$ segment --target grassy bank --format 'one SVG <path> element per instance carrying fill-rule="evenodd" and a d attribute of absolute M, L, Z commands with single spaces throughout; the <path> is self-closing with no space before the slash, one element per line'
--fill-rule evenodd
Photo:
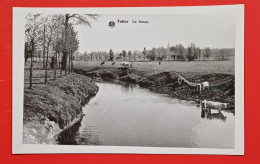
<path fill-rule="evenodd" d="M 23 139 L 23 143 L 31 143 L 52 144 L 56 143 L 56 138 L 59 133 L 65 129 L 69 127 L 78 121 L 82 118 L 82 106 L 93 96 L 98 92 L 98 88 L 95 84 L 90 78 L 76 74 L 71 74 L 60 78 L 55 81 L 51 81 L 46 84 L 38 84 L 33 86 L 33 89 L 27 89 L 27 86 L 25 84 L 24 93 L 24 99 L 23 132 L 24 134 Z"/>
<path fill-rule="evenodd" d="M 154 92 L 166 94 L 179 99 L 188 100 L 193 100 L 198 102 L 205 99 L 208 100 L 229 103 L 228 108 L 230 110 L 234 110 L 234 104 L 235 100 L 234 93 L 235 84 L 234 79 L 234 75 L 230 73 L 224 73 L 226 72 L 230 72 L 230 64 L 226 67 L 221 68 L 222 72 L 220 73 L 216 70 L 210 68 L 210 64 L 208 64 L 209 69 L 204 68 L 204 71 L 200 72 L 197 70 L 201 70 L 194 67 L 186 67 L 176 69 L 182 71 L 174 71 L 170 68 L 166 69 L 161 69 L 147 68 L 139 65 L 139 66 L 134 65 L 133 68 L 125 68 L 118 66 L 89 66 L 92 64 L 87 64 L 81 63 L 79 64 L 75 64 L 75 72 L 83 75 L 91 77 L 99 81 L 120 81 L 133 83 L 150 90 Z M 207 81 L 210 87 L 200 93 L 196 87 L 191 87 L 185 83 L 179 84 L 177 72 L 187 79 L 189 81 L 195 83 L 201 83 Z M 190 64 L 188 61 L 183 64 Z M 197 65 L 193 63 L 192 65 Z"/>

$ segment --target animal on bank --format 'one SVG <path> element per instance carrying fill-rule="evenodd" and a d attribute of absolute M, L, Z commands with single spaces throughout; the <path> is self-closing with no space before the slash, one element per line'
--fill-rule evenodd
<path fill-rule="evenodd" d="M 105 64 L 104 60 L 100 65 L 104 65 Z"/>
<path fill-rule="evenodd" d="M 181 85 L 184 81 L 182 78 L 178 78 L 178 84 Z"/>
<path fill-rule="evenodd" d="M 120 65 L 126 67 L 133 67 L 133 66 L 132 62 L 121 62 Z"/>
<path fill-rule="evenodd" d="M 112 65 L 115 65 L 115 62 L 113 62 Z"/>
<path fill-rule="evenodd" d="M 206 80 L 205 82 L 201 83 L 202 90 L 203 90 L 207 87 L 208 90 L 209 88 L 209 84 Z"/>
<path fill-rule="evenodd" d="M 205 88 L 209 89 L 209 83 L 206 81 L 200 84 L 197 84 L 197 89 L 201 95 L 201 91 L 205 90 Z"/>

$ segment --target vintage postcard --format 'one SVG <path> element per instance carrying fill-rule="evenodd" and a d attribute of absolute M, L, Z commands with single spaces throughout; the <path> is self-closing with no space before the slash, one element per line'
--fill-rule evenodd
<path fill-rule="evenodd" d="M 112 8 L 13 8 L 13 128 L 12 132 L 13 154 L 64 153 L 121 153 L 156 154 L 210 154 L 243 155 L 244 151 L 244 5 L 229 5 L 226 6 L 166 7 Z"/>

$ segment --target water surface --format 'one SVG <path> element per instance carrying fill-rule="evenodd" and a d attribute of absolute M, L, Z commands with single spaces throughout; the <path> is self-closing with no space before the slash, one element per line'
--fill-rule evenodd
<path fill-rule="evenodd" d="M 189 102 L 177 100 L 165 95 L 154 93 L 146 89 L 131 85 L 123 85 L 104 83 L 96 83 L 99 87 L 99 91 L 95 97 L 91 99 L 87 105 L 82 109 L 85 115 L 82 121 L 78 131 L 74 139 L 76 144 L 97 145 L 130 146 L 142 146 L 165 147 L 186 147 L 209 148 L 234 148 L 234 140 L 235 116 L 231 113 L 223 111 L 219 112 L 214 110 L 210 113 L 203 111 L 197 103 L 193 102 Z"/>

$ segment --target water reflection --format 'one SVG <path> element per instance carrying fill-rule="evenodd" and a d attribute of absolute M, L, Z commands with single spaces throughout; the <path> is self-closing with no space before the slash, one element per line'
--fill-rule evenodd
<path fill-rule="evenodd" d="M 205 118 L 210 120 L 214 119 L 218 119 L 224 121 L 226 121 L 227 117 L 228 116 L 224 116 L 222 112 L 220 110 L 216 110 L 209 108 L 203 108 L 201 105 L 201 118 Z"/>
<path fill-rule="evenodd" d="M 133 88 L 137 86 L 136 85 L 127 83 L 123 83 L 122 85 L 121 83 L 122 88 L 122 92 L 126 92 L 124 93 L 131 92 L 132 93 L 133 92 Z"/>

